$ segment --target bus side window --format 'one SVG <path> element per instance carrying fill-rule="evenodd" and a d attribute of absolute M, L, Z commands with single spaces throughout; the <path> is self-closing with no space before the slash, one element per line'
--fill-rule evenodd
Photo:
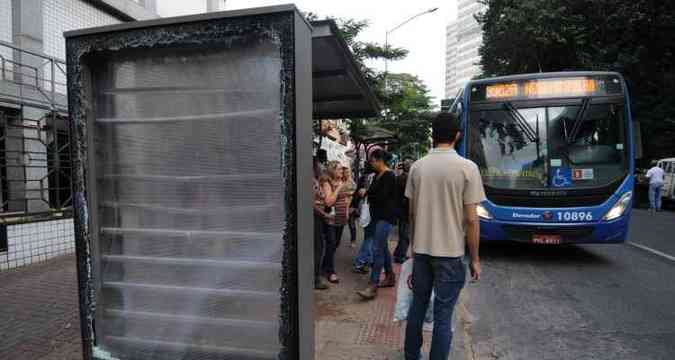
<path fill-rule="evenodd" d="M 670 163 L 667 163 L 667 169 L 664 171 L 667 173 L 671 173 L 669 174 L 675 173 L 675 163 L 672 162 L 668 162 Z"/>

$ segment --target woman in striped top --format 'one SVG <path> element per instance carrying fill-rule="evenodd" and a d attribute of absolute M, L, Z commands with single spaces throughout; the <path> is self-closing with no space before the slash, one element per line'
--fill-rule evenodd
<path fill-rule="evenodd" d="M 327 242 L 326 247 L 326 251 L 323 264 L 323 272 L 330 283 L 338 283 L 339 279 L 335 270 L 335 255 L 340 243 L 342 236 L 344 227 L 347 223 L 349 214 L 349 208 L 352 196 L 355 190 L 355 186 L 350 173 L 345 174 L 345 168 L 335 161 L 329 164 L 327 172 L 331 180 L 333 190 L 337 193 L 337 197 L 330 212 L 331 215 L 328 219 L 328 232 L 326 235 Z"/>

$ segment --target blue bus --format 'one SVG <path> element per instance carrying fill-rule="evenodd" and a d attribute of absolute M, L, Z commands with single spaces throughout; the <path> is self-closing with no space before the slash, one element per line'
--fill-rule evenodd
<path fill-rule="evenodd" d="M 458 146 L 459 153 L 478 164 L 485 186 L 487 199 L 478 209 L 481 222 L 481 240 L 492 241 L 508 240 L 541 244 L 592 243 L 622 243 L 627 236 L 634 182 L 634 146 L 631 114 L 626 84 L 621 74 L 608 72 L 561 72 L 509 76 L 471 81 L 459 94 L 449 110 L 458 114 L 462 122 L 463 136 Z"/>

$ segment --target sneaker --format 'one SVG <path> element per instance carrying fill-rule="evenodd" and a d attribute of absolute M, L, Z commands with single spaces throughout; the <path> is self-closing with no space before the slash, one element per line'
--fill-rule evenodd
<path fill-rule="evenodd" d="M 373 285 L 369 285 L 366 289 L 359 291 L 357 291 L 357 294 L 364 300 L 372 300 L 376 298 L 377 296 L 377 287 Z"/>
<path fill-rule="evenodd" d="M 378 286 L 378 287 L 383 288 L 387 288 L 396 286 L 396 275 L 393 273 L 389 273 L 385 275 L 385 280 L 381 282 Z"/>
<path fill-rule="evenodd" d="M 321 279 L 315 281 L 315 284 L 314 289 L 317 290 L 324 290 L 329 289 L 329 285 L 327 284 L 323 278 L 319 278 Z"/>
<path fill-rule="evenodd" d="M 366 266 L 353 266 L 352 270 L 354 273 L 361 274 L 368 274 L 368 267 Z"/>

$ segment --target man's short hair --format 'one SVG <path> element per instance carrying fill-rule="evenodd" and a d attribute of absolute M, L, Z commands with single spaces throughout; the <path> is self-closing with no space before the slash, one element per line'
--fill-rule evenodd
<path fill-rule="evenodd" d="M 381 160 L 387 163 L 392 160 L 392 155 L 384 149 L 378 148 L 371 152 L 370 157 L 369 155 L 369 160 L 373 160 L 376 161 Z"/>
<path fill-rule="evenodd" d="M 432 137 L 435 144 L 442 143 L 450 143 L 454 142 L 460 130 L 459 118 L 455 114 L 446 112 L 440 112 L 434 120 L 432 126 Z"/>

